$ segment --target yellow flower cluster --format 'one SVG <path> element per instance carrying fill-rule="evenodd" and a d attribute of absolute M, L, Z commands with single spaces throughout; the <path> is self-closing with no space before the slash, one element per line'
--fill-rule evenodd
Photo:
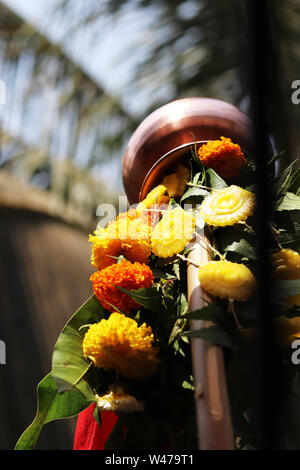
<path fill-rule="evenodd" d="M 99 323 L 91 325 L 84 338 L 83 343 L 83 349 L 84 355 L 92 360 L 96 367 L 105 369 L 106 370 L 113 369 L 124 376 L 132 379 L 141 380 L 152 375 L 155 371 L 159 362 L 158 355 L 158 348 L 153 346 L 154 338 L 151 327 L 144 324 L 138 327 L 136 321 L 114 311 L 107 320 L 103 319 Z"/>
<path fill-rule="evenodd" d="M 100 396 L 96 394 L 95 396 L 96 400 L 96 405 L 99 411 L 110 411 L 117 412 L 130 413 L 136 411 L 143 411 L 144 407 L 144 403 L 140 402 L 134 397 L 125 393 L 122 387 L 116 384 L 112 384 L 109 388 L 108 392 L 104 395 Z"/>
<path fill-rule="evenodd" d="M 299 253 L 293 250 L 289 249 L 282 249 L 272 255 L 272 262 L 274 270 L 274 275 L 277 279 L 284 280 L 291 280 L 300 279 L 300 257 Z"/>
<path fill-rule="evenodd" d="M 279 280 L 293 280 L 300 279 L 300 254 L 294 250 L 288 249 L 282 249 L 272 255 L 272 263 L 274 271 L 274 277 Z M 285 303 L 292 307 L 295 305 L 300 305 L 300 294 L 296 294 L 285 299 Z"/>
<path fill-rule="evenodd" d="M 211 261 L 199 267 L 198 275 L 201 285 L 207 292 L 214 296 L 241 301 L 246 301 L 250 299 L 253 294 L 256 284 L 255 278 L 249 269 L 245 265 L 226 261 Z"/>
<path fill-rule="evenodd" d="M 171 197 L 175 197 L 182 196 L 190 177 L 190 170 L 181 164 L 178 164 L 176 172 L 171 174 L 164 177 L 162 183 L 167 189 L 168 193 Z"/>
<path fill-rule="evenodd" d="M 192 239 L 193 238 L 196 224 L 196 219 L 191 215 L 186 212 L 179 206 L 174 209 L 165 213 L 159 223 L 155 227 L 151 236 L 151 244 L 153 253 L 159 257 L 165 258 L 173 256 L 181 252 Z"/>
<path fill-rule="evenodd" d="M 159 206 L 163 204 L 168 204 L 170 199 L 169 195 L 167 193 L 167 187 L 162 184 L 150 191 L 145 199 L 139 203 L 136 209 L 138 216 L 145 212 L 147 213 L 147 210 L 152 208 L 156 206 L 157 205 Z"/>
<path fill-rule="evenodd" d="M 204 200 L 200 208 L 200 213 L 204 220 L 208 225 L 221 226 L 233 225 L 238 222 L 245 221 L 253 213 L 255 202 L 255 198 L 254 194 L 237 186 L 233 185 L 230 187 L 213 191 L 211 195 L 207 196 Z"/>
<path fill-rule="evenodd" d="M 148 263 L 151 252 L 151 227 L 143 219 L 139 218 L 132 219 L 131 217 L 120 217 L 115 221 L 108 224 L 107 228 L 98 228 L 93 235 L 89 235 L 89 240 L 92 244 L 92 253 L 91 260 L 92 264 L 96 269 L 101 270 L 117 262 L 114 257 L 118 257 L 122 254 L 130 261 L 136 261 L 142 263 Z"/>

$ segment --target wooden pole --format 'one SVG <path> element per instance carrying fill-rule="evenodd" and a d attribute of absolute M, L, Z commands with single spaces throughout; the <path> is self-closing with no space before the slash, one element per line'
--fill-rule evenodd
<path fill-rule="evenodd" d="M 216 345 L 199 338 L 191 338 L 191 346 L 195 392 L 196 415 L 198 435 L 198 447 L 202 450 L 227 450 L 234 449 L 234 443 L 228 396 L 222 349 Z M 202 229 L 202 233 L 197 234 L 192 246 L 192 250 L 189 255 L 188 272 L 188 298 L 190 312 L 201 308 L 211 301 L 209 297 L 201 287 L 198 277 L 198 269 L 193 263 L 200 265 L 207 262 L 213 258 L 206 242 L 207 239 Z M 190 323 L 190 330 L 196 330 L 205 327 L 212 326 L 211 322 L 199 320 L 192 320 Z"/>

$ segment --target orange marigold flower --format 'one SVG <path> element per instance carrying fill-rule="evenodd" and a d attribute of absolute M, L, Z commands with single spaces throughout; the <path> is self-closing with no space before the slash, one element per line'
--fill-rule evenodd
<path fill-rule="evenodd" d="M 122 287 L 128 290 L 136 290 L 145 287 L 151 287 L 153 283 L 153 275 L 151 270 L 147 265 L 136 262 L 132 263 L 126 260 L 122 260 L 119 264 L 114 264 L 92 274 L 90 279 L 93 283 L 93 289 L 96 296 L 105 309 L 111 311 L 115 310 L 114 307 L 116 307 L 123 312 L 129 314 L 131 309 L 135 309 L 140 306 L 126 294 L 119 290 L 116 286 Z"/>
<path fill-rule="evenodd" d="M 237 177 L 242 167 L 246 165 L 247 162 L 239 145 L 232 142 L 230 138 L 222 137 L 218 140 L 209 141 L 198 149 L 198 154 L 199 158 L 206 167 L 211 168 L 218 173 L 219 176 L 225 179 L 233 179 Z"/>

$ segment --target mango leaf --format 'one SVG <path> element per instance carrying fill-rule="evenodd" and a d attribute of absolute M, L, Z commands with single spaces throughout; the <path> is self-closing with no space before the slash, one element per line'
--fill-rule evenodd
<path fill-rule="evenodd" d="M 168 344 L 171 344 L 179 335 L 180 337 L 182 333 L 185 328 L 187 321 L 187 320 L 182 318 L 178 318 L 175 322 L 170 335 L 169 338 Z"/>
<path fill-rule="evenodd" d="M 50 372 L 39 384 L 37 390 L 38 401 L 37 412 L 34 420 L 30 426 L 26 429 L 19 439 L 15 447 L 16 450 L 31 450 L 35 447 L 42 429 L 45 424 L 55 420 L 75 416 L 90 405 L 94 400 L 93 394 L 90 400 L 84 399 L 83 395 L 78 391 L 74 390 L 59 394 L 56 384 Z"/>
<path fill-rule="evenodd" d="M 235 301 L 235 311 L 238 317 L 241 317 L 245 319 L 250 319 L 254 320 L 256 318 L 257 314 L 257 301 L 253 300 L 251 300 L 246 302 L 240 301 Z"/>
<path fill-rule="evenodd" d="M 290 296 L 297 295 L 295 294 L 300 294 L 300 279 L 296 279 L 298 280 L 288 280 L 280 281 L 276 282 L 276 283 L 274 291 L 274 299 L 277 300 L 285 299 Z"/>
<path fill-rule="evenodd" d="M 251 259 L 255 260 L 257 259 L 256 255 L 256 251 L 253 246 L 244 239 L 239 240 L 241 241 L 231 243 L 231 244 L 226 247 L 224 251 L 234 252 Z"/>
<path fill-rule="evenodd" d="M 284 195 L 289 189 L 293 183 L 294 181 L 293 177 L 293 173 L 295 173 L 294 168 L 295 165 L 297 160 L 295 160 L 282 171 L 278 176 L 275 181 L 274 187 L 277 195 L 280 196 Z"/>
<path fill-rule="evenodd" d="M 157 290 L 157 287 L 143 288 L 136 290 L 128 290 L 120 286 L 115 286 L 120 290 L 128 295 L 140 305 L 153 312 L 160 313 L 165 308 L 163 304 L 163 296 L 161 290 Z"/>
<path fill-rule="evenodd" d="M 218 189 L 222 189 L 228 187 L 228 186 L 224 180 L 213 170 L 211 168 L 207 170 L 206 171 L 207 178 L 208 184 L 208 186 L 210 186 L 213 188 Z"/>
<path fill-rule="evenodd" d="M 288 190 L 290 191 L 288 192 L 294 193 L 298 195 L 300 192 L 300 169 L 298 169 L 294 172 L 293 173 L 292 177 Z"/>
<path fill-rule="evenodd" d="M 186 332 L 182 333 L 182 336 L 187 336 L 193 338 L 200 338 L 211 342 L 217 345 L 234 349 L 236 349 L 236 345 L 224 329 L 217 325 L 216 326 L 206 327 L 196 330 Z"/>
<path fill-rule="evenodd" d="M 287 192 L 283 198 L 279 203 L 276 208 L 277 211 L 281 211 L 288 210 L 286 211 L 296 210 L 300 210 L 300 196 L 290 192 Z"/>
<path fill-rule="evenodd" d="M 152 272 L 153 275 L 155 279 L 175 280 L 177 279 L 177 277 L 176 275 L 165 272 L 161 269 L 157 268 L 151 268 Z M 174 273 L 176 272 L 173 269 Z M 178 264 L 177 262 L 176 264 Z"/>
<path fill-rule="evenodd" d="M 192 382 L 193 382 L 193 378 L 191 375 L 190 380 L 190 382 L 186 380 L 185 379 L 182 383 L 182 387 L 185 389 L 190 390 L 194 390 L 195 388 Z"/>
<path fill-rule="evenodd" d="M 82 325 L 98 322 L 106 316 L 106 312 L 96 298 L 93 296 L 79 308 L 64 328 L 57 341 L 54 350 L 52 361 L 52 376 L 56 383 L 60 393 L 73 388 L 78 388 L 78 384 L 85 375 L 91 366 L 91 362 L 83 356 L 82 343 L 82 335 L 84 335 L 84 330 L 78 331 Z M 90 389 L 86 383 L 86 387 L 82 387 L 81 391 L 87 399 L 90 395 Z"/>
<path fill-rule="evenodd" d="M 184 318 L 197 320 L 212 321 L 216 321 L 223 316 L 223 312 L 219 306 L 218 307 L 215 303 L 211 303 L 202 308 L 194 311 L 190 311 L 181 316 Z"/>
<path fill-rule="evenodd" d="M 198 187 L 190 187 L 184 194 L 181 199 L 181 203 L 185 201 L 186 200 L 191 200 L 196 203 L 201 203 L 203 199 L 204 198 L 210 194 L 210 192 L 202 188 Z"/>
<path fill-rule="evenodd" d="M 185 294 L 183 293 L 181 293 L 178 297 L 176 301 L 177 307 L 177 315 L 180 316 L 181 316 L 187 312 L 188 308 L 188 302 Z"/>

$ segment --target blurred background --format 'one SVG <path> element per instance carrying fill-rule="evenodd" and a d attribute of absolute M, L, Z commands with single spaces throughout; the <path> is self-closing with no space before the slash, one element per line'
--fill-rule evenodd
<path fill-rule="evenodd" d="M 224 2 L 220 0 L 123 0 L 0 0 L 0 79 L 5 85 L 5 104 L 0 103 L 0 337 L 7 345 L 7 365 L 0 365 L 0 449 L 12 449 L 20 434 L 32 421 L 36 408 L 35 386 L 50 369 L 53 346 L 62 327 L 72 314 L 91 293 L 89 278 L 91 272 L 88 233 L 97 226 L 96 207 L 103 202 L 115 203 L 123 190 L 121 176 L 121 162 L 125 147 L 133 131 L 150 112 L 173 99 L 192 96 L 214 97 L 233 103 L 245 111 L 249 111 L 247 50 L 249 46 L 245 32 L 248 21 L 243 1 L 235 0 Z M 268 58 L 270 89 L 273 97 L 268 110 L 272 138 L 277 151 L 285 150 L 289 161 L 297 159 L 300 142 L 300 107 L 291 103 L 292 81 L 300 79 L 300 7 L 297 0 L 273 1 L 269 4 L 272 46 Z M 38 445 L 40 449 L 72 449 L 75 420 L 46 425 Z"/>

